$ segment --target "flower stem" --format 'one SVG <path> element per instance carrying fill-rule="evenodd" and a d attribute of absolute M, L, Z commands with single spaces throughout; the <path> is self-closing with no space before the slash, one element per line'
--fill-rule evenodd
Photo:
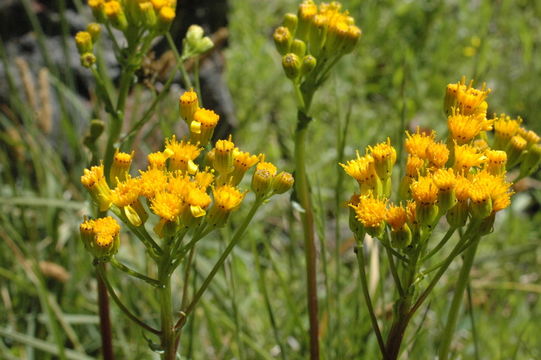
<path fill-rule="evenodd" d="M 361 283 L 362 292 L 365 299 L 367 309 L 369 313 L 373 330 L 375 332 L 379 347 L 382 354 L 386 353 L 385 345 L 383 339 L 377 320 L 373 307 L 371 297 L 368 288 L 368 284 L 365 267 L 364 253 L 363 249 L 364 249 L 362 241 L 364 236 L 360 237 L 356 236 L 357 246 L 355 250 L 357 259 Z"/>
<path fill-rule="evenodd" d="M 233 249 L 238 243 L 242 237 L 245 231 L 255 214 L 260 205 L 264 202 L 265 198 L 256 198 L 255 202 L 241 225 L 237 229 L 231 241 L 226 248 L 199 289 L 190 303 L 186 308 L 181 311 L 181 315 L 174 328 L 178 331 L 183 327 L 186 322 L 187 318 L 191 313 L 210 284 L 214 277 L 222 266 L 224 262 Z"/>
<path fill-rule="evenodd" d="M 163 352 L 162 359 L 167 360 L 175 360 L 177 351 L 174 331 L 173 327 L 172 306 L 171 281 L 170 263 L 170 249 L 169 245 L 162 256 L 158 265 L 158 275 L 161 286 L 159 291 L 161 322 L 161 345 Z"/>
<path fill-rule="evenodd" d="M 446 324 L 442 336 L 442 342 L 439 351 L 439 360 L 448 360 L 450 347 L 454 331 L 455 331 L 462 302 L 464 292 L 469 282 L 469 277 L 479 242 L 479 234 L 472 240 L 472 244 L 466 251 L 464 255 L 462 267 L 459 274 L 459 277 L 455 285 L 455 289 L 451 305 L 449 311 Z"/>
<path fill-rule="evenodd" d="M 306 136 L 308 124 L 311 120 L 300 108 L 298 111 L 298 122 L 295 134 L 295 189 L 298 200 L 301 206 L 305 211 L 300 214 L 303 227 L 305 252 L 308 302 L 308 306 L 310 329 L 310 349 L 311 359 L 315 360 L 319 359 L 319 335 L 318 312 L 317 286 L 316 265 L 316 255 L 314 225 L 314 218 L 306 171 L 305 158 Z M 305 100 L 304 105 L 307 105 Z"/>

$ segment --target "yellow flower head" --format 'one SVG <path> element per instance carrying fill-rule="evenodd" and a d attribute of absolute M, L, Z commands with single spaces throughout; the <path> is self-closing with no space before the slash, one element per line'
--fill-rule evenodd
<path fill-rule="evenodd" d="M 204 191 L 213 183 L 214 179 L 214 174 L 208 171 L 201 171 L 196 174 L 194 179 L 196 186 Z"/>
<path fill-rule="evenodd" d="M 141 187 L 141 179 L 128 177 L 125 181 L 118 183 L 116 187 L 112 192 L 111 196 L 111 200 L 114 205 L 118 207 L 124 207 L 133 204 L 137 200 L 140 195 Z"/>
<path fill-rule="evenodd" d="M 485 120 L 484 115 L 480 114 L 464 115 L 457 112 L 456 109 L 453 109 L 453 114 L 448 117 L 448 128 L 453 139 L 459 144 L 464 144 L 469 142 L 476 137 L 489 125 L 486 124 L 492 120 Z"/>
<path fill-rule="evenodd" d="M 214 150 L 214 156 L 213 165 L 216 170 L 221 174 L 229 174 L 233 169 L 233 157 L 235 148 L 235 144 L 231 141 L 231 135 L 228 140 L 218 140 L 215 145 Z"/>
<path fill-rule="evenodd" d="M 152 211 L 163 219 L 170 222 L 175 221 L 183 210 L 185 205 L 177 195 L 167 192 L 163 191 L 157 193 L 151 201 L 151 205 L 150 207 Z"/>
<path fill-rule="evenodd" d="M 195 187 L 190 190 L 186 199 L 186 203 L 190 206 L 190 212 L 193 217 L 200 217 L 206 215 L 205 209 L 211 204 L 211 199 L 209 195 L 204 191 L 196 187 Z"/>
<path fill-rule="evenodd" d="M 444 167 L 448 160 L 450 152 L 446 144 L 439 142 L 435 142 L 426 148 L 426 155 L 429 162 L 431 166 L 438 168 Z"/>
<path fill-rule="evenodd" d="M 359 202 L 357 206 L 349 205 L 354 208 L 356 214 L 356 218 L 367 228 L 375 228 L 379 227 L 384 223 L 387 212 L 387 208 L 386 201 L 374 198 L 369 195 L 359 197 Z"/>
<path fill-rule="evenodd" d="M 189 193 L 195 186 L 191 181 L 190 177 L 178 171 L 176 171 L 168 175 L 168 180 L 166 188 L 167 192 L 174 194 L 179 197 L 180 200 L 186 199 Z"/>
<path fill-rule="evenodd" d="M 529 146 L 536 144 L 541 140 L 540 136 L 533 131 L 532 130 L 528 130 L 522 127 L 520 127 L 518 131 L 518 134 L 527 141 Z"/>
<path fill-rule="evenodd" d="M 469 198 L 469 189 L 471 185 L 471 182 L 465 177 L 459 174 L 456 178 L 455 192 L 457 200 L 462 203 L 466 202 Z"/>
<path fill-rule="evenodd" d="M 221 185 L 223 186 L 216 187 L 213 191 L 214 206 L 219 209 L 223 212 L 230 212 L 238 208 L 244 198 L 245 193 L 232 186 L 228 185 Z"/>
<path fill-rule="evenodd" d="M 169 156 L 165 152 L 157 151 L 159 152 L 154 152 L 147 155 L 147 159 L 149 164 L 149 168 L 153 169 L 164 170 L 166 165 L 166 162 Z"/>
<path fill-rule="evenodd" d="M 95 240 L 96 244 L 100 247 L 107 247 L 111 246 L 115 239 L 119 234 L 120 230 L 120 226 L 114 218 L 110 217 L 106 217 L 102 218 L 99 218 L 93 221 L 93 232 L 95 235 Z"/>
<path fill-rule="evenodd" d="M 188 125 L 193 121 L 194 113 L 198 110 L 199 105 L 197 93 L 191 89 L 183 93 L 179 98 L 179 103 L 180 113 L 181 117 L 185 120 Z M 156 2 L 159 0 L 153 0 Z M 160 9 L 163 5 L 159 7 Z M 158 1 L 164 1 L 160 0 Z"/>
<path fill-rule="evenodd" d="M 104 169 L 103 165 L 98 165 L 100 166 L 93 166 L 89 169 L 84 169 L 84 173 L 81 177 L 81 182 L 85 187 L 89 189 L 95 187 L 103 178 L 104 180 Z"/>
<path fill-rule="evenodd" d="M 459 108 L 463 114 L 468 115 L 475 113 L 479 106 L 484 102 L 491 90 L 486 88 L 486 84 L 483 84 L 482 89 L 476 89 L 472 87 L 471 88 L 472 82 L 465 90 L 463 86 L 458 88 L 457 97 L 457 104 Z"/>
<path fill-rule="evenodd" d="M 438 192 L 439 190 L 431 176 L 421 176 L 418 180 L 414 180 L 411 186 L 411 190 L 412 196 L 415 201 L 418 205 L 432 205 L 436 203 L 438 196 Z"/>
<path fill-rule="evenodd" d="M 314 16 L 317 13 L 318 9 L 314 2 L 310 0 L 304 0 L 299 6 L 298 11 L 298 15 L 300 19 L 304 20 L 308 20 Z"/>
<path fill-rule="evenodd" d="M 454 169 L 458 172 L 467 172 L 473 167 L 479 167 L 484 164 L 487 159 L 485 155 L 476 148 L 470 145 L 457 145 L 455 142 L 455 158 Z"/>
<path fill-rule="evenodd" d="M 140 171 L 140 184 L 141 188 L 140 191 L 141 195 L 149 199 L 152 199 L 156 193 L 165 190 L 167 183 L 167 176 L 162 170 L 156 169 L 150 169 L 146 171 Z"/>
<path fill-rule="evenodd" d="M 245 172 L 250 168 L 259 162 L 261 156 L 252 155 L 249 153 L 238 150 L 234 152 L 233 161 L 233 165 L 236 170 L 240 171 Z"/>
<path fill-rule="evenodd" d="M 213 110 L 209 110 L 201 108 L 195 112 L 194 117 L 194 121 L 198 122 L 200 123 L 202 128 L 212 129 L 215 128 L 219 120 L 219 115 L 214 112 Z"/>
<path fill-rule="evenodd" d="M 431 132 L 430 134 L 421 133 L 420 127 L 416 131 L 414 134 L 410 134 L 407 130 L 406 133 L 407 138 L 405 144 L 406 150 L 410 155 L 414 155 L 422 159 L 426 159 L 426 152 L 428 147 L 434 143 L 435 132 Z"/>
<path fill-rule="evenodd" d="M 512 184 L 505 181 L 504 175 L 495 175 L 491 174 L 487 171 L 481 171 L 474 175 L 471 181 L 473 190 L 470 190 L 470 197 L 474 202 L 481 201 L 486 197 L 485 192 L 488 193 L 488 197 L 492 199 L 492 211 L 495 212 L 499 211 L 509 206 L 511 197 L 513 193 L 510 188 Z M 475 191 L 481 191 L 481 194 L 476 194 Z"/>
<path fill-rule="evenodd" d="M 420 173 L 422 173 L 424 165 L 424 160 L 414 155 L 408 155 L 407 161 L 406 164 L 406 176 L 410 177 L 411 178 L 416 178 L 418 177 Z"/>
<path fill-rule="evenodd" d="M 190 124 L 191 137 L 194 142 L 198 142 L 201 144 L 207 144 L 209 141 L 219 120 L 219 116 L 214 111 L 201 108 L 195 112 L 193 116 L 193 120 Z"/>
<path fill-rule="evenodd" d="M 455 188 L 457 182 L 456 177 L 452 168 L 446 169 L 439 169 L 435 171 L 432 175 L 432 180 L 433 178 L 434 183 L 440 191 L 447 192 Z"/>
<path fill-rule="evenodd" d="M 396 151 L 390 142 L 390 138 L 387 138 L 387 141 L 378 144 L 373 147 L 369 145 L 365 152 L 370 154 L 374 160 L 375 169 L 379 177 L 383 179 L 387 178 L 391 173 L 397 157 Z"/>
<path fill-rule="evenodd" d="M 504 114 L 501 114 L 498 118 L 494 119 L 495 143 L 495 147 L 501 149 L 505 147 L 512 137 L 516 135 L 520 127 L 521 119 L 519 118 L 515 120 Z"/>
<path fill-rule="evenodd" d="M 505 173 L 505 167 L 507 160 L 507 154 L 505 151 L 497 150 L 490 150 L 484 151 L 487 158 L 487 171 L 494 175 L 499 175 Z"/>
<path fill-rule="evenodd" d="M 275 165 L 269 162 L 262 161 L 258 163 L 256 167 L 256 170 L 265 170 L 269 172 L 271 176 L 275 176 L 277 172 L 277 169 Z"/>
<path fill-rule="evenodd" d="M 407 212 L 405 208 L 401 206 L 390 205 L 385 216 L 385 220 L 391 227 L 393 231 L 397 231 L 403 228 L 406 223 L 407 219 Z"/>
<path fill-rule="evenodd" d="M 131 153 L 126 153 L 116 150 L 111 167 L 110 172 L 110 179 L 113 186 L 116 185 L 117 181 L 122 181 L 126 179 L 129 174 L 128 174 L 133 158 L 134 154 L 133 150 Z"/>
<path fill-rule="evenodd" d="M 377 176 L 375 169 L 374 158 L 370 155 L 366 155 L 362 157 L 357 153 L 357 159 L 348 161 L 346 164 L 340 164 L 343 168 L 347 174 L 354 178 L 360 184 L 366 183 L 372 180 Z"/>
<path fill-rule="evenodd" d="M 519 135 L 516 135 L 511 138 L 510 143 L 509 143 L 511 148 L 516 151 L 521 152 L 525 149 L 527 145 L 527 141 Z"/>
<path fill-rule="evenodd" d="M 187 171 L 190 173 L 194 173 L 197 169 L 197 165 L 193 162 L 199 155 L 202 149 L 200 147 L 190 143 L 182 141 L 178 142 L 175 136 L 171 138 L 166 140 L 166 151 L 172 152 L 169 162 L 170 170 L 178 170 Z"/>
<path fill-rule="evenodd" d="M 416 207 L 416 202 L 412 200 L 408 200 L 406 203 L 406 209 L 407 219 L 408 223 L 413 224 L 411 225 L 417 224 Z"/>

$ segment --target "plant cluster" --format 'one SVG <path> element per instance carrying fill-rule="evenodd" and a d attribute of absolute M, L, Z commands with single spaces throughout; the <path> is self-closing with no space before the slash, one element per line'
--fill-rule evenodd
<path fill-rule="evenodd" d="M 357 241 L 357 254 L 365 299 L 372 317 L 372 322 L 382 354 L 387 359 L 397 359 L 406 328 L 412 316 L 422 304 L 453 260 L 462 253 L 470 254 L 471 262 L 480 239 L 492 231 L 496 213 L 511 205 L 512 183 L 506 180 L 507 169 L 520 165 L 520 176 L 529 175 L 539 164 L 541 157 L 538 135 L 520 127 L 520 120 L 513 120 L 504 115 L 487 118 L 487 96 L 491 91 L 484 86 L 478 90 L 464 80 L 447 86 L 444 109 L 448 116 L 448 137 L 438 142 L 435 131 L 422 131 L 418 128 L 414 134 L 406 132 L 405 147 L 407 155 L 404 174 L 399 182 L 393 182 L 393 169 L 397 161 L 397 153 L 389 141 L 367 147 L 365 154 L 340 166 L 359 183 L 359 192 L 352 196 L 348 204 L 350 208 L 350 227 Z M 372 308 L 370 295 L 367 290 L 364 266 L 363 240 L 366 234 L 378 239 L 385 248 L 396 289 L 399 296 L 395 303 L 393 321 L 385 342 Z M 445 216 L 447 232 L 439 242 L 434 243 L 435 229 Z M 456 231 L 461 235 L 451 251 L 442 250 Z M 444 260 L 435 265 L 430 261 L 434 255 L 444 253 Z M 423 281 L 435 272 L 426 287 Z M 446 358 L 446 350 L 440 356 Z M 453 334 L 446 333 L 447 339 Z"/>

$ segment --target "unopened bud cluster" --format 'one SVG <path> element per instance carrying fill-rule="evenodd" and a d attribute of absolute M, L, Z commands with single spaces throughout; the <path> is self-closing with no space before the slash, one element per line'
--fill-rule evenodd
<path fill-rule="evenodd" d="M 316 4 L 311 0 L 305 0 L 300 4 L 296 15 L 289 13 L 284 16 L 283 24 L 275 30 L 273 37 L 277 50 L 282 56 L 282 65 L 287 77 L 295 81 L 301 81 L 310 77 L 318 64 L 322 71 L 328 71 L 334 62 L 344 55 L 352 52 L 361 35 L 361 30 L 356 26 L 353 18 L 345 11 L 341 11 L 341 4 L 336 2 Z"/>

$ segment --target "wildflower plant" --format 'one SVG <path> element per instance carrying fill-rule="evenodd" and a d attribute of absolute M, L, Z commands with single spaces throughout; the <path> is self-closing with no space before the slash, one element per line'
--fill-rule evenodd
<path fill-rule="evenodd" d="M 448 117 L 448 137 L 439 141 L 435 132 L 418 130 L 413 133 L 406 132 L 405 147 L 406 153 L 404 177 L 393 182 L 393 170 L 398 160 L 396 151 L 389 141 L 367 147 L 365 153 L 341 165 L 346 173 L 357 181 L 360 189 L 349 200 L 350 226 L 357 243 L 356 251 L 363 293 L 383 359 L 397 359 L 408 323 L 422 305 L 455 258 L 462 254 L 464 258 L 440 349 L 440 359 L 447 359 L 450 342 L 456 323 L 461 302 L 478 244 L 482 238 L 492 232 L 496 214 L 509 206 L 513 192 L 511 183 L 506 176 L 511 167 L 520 167 L 520 177 L 527 176 L 539 165 L 539 137 L 534 133 L 520 127 L 520 120 L 513 120 L 504 115 L 488 119 L 486 115 L 488 106 L 486 99 L 490 91 L 484 86 L 478 90 L 464 80 L 447 86 L 444 109 Z M 374 310 L 368 288 L 363 241 L 366 235 L 377 238 L 385 250 L 397 295 L 393 308 L 393 319 L 385 339 Z M 440 232 L 434 230 L 438 227 L 446 228 L 445 234 L 439 241 L 435 239 Z M 449 245 L 456 232 L 460 235 L 449 250 Z M 434 258 L 443 258 L 435 263 Z"/>
<path fill-rule="evenodd" d="M 343 56 L 353 51 L 361 35 L 361 30 L 355 25 L 355 21 L 347 11 L 343 11 L 340 2 L 322 3 L 318 5 L 311 0 L 305 0 L 299 5 L 297 14 L 289 13 L 285 14 L 282 25 L 276 29 L 273 35 L 276 48 L 282 57 L 282 66 L 285 74 L 292 84 L 295 93 L 297 105 L 297 125 L 295 133 L 295 168 L 297 181 L 295 190 L 299 204 L 303 210 L 301 214 L 304 235 L 310 332 L 310 351 L 312 360 L 319 358 L 319 343 L 316 266 L 316 257 L 314 227 L 314 219 L 305 164 L 305 147 L 308 125 L 311 121 L 310 109 L 315 92 L 321 87 L 328 78 L 332 68 Z"/>
<path fill-rule="evenodd" d="M 231 139 L 218 140 L 211 149 L 208 143 L 220 117 L 212 111 L 197 107 L 197 95 L 191 90 L 180 96 L 180 111 L 184 120 L 190 124 L 190 138 L 178 141 L 175 136 L 165 140 L 163 150 L 147 154 L 148 166 L 135 172 L 130 170 L 134 153 L 115 152 L 108 181 L 102 164 L 85 169 L 81 181 L 88 191 L 97 209 L 101 212 L 111 211 L 117 217 L 105 216 L 85 220 L 80 226 L 81 238 L 86 248 L 93 257 L 98 273 L 107 286 L 110 295 L 127 316 L 146 331 L 159 337 L 161 343 L 153 348 L 162 351 L 164 359 L 175 359 L 181 330 L 203 294 L 229 254 L 240 240 L 259 207 L 274 195 L 286 192 L 293 186 L 294 180 L 290 173 L 279 172 L 274 165 L 264 160 L 264 155 L 252 155 L 239 149 Z M 210 234 L 227 225 L 232 214 L 242 206 L 249 192 L 253 193 L 252 205 L 209 274 L 191 298 L 189 294 L 190 269 L 198 242 L 207 240 Z M 130 276 L 144 281 L 155 290 L 159 298 L 160 323 L 158 327 L 146 323 L 128 308 L 115 292 L 105 267 L 106 262 Z M 157 278 L 130 268 L 121 262 L 116 256 L 121 244 L 120 235 L 121 227 L 117 218 L 131 234 L 130 240 L 137 239 L 145 246 L 146 254 L 155 265 Z M 184 264 L 184 286 L 181 299 L 174 305 L 172 296 L 171 277 L 180 264 Z M 248 190 L 240 183 L 252 167 L 251 186 Z M 180 315 L 174 320 L 175 307 Z"/>

